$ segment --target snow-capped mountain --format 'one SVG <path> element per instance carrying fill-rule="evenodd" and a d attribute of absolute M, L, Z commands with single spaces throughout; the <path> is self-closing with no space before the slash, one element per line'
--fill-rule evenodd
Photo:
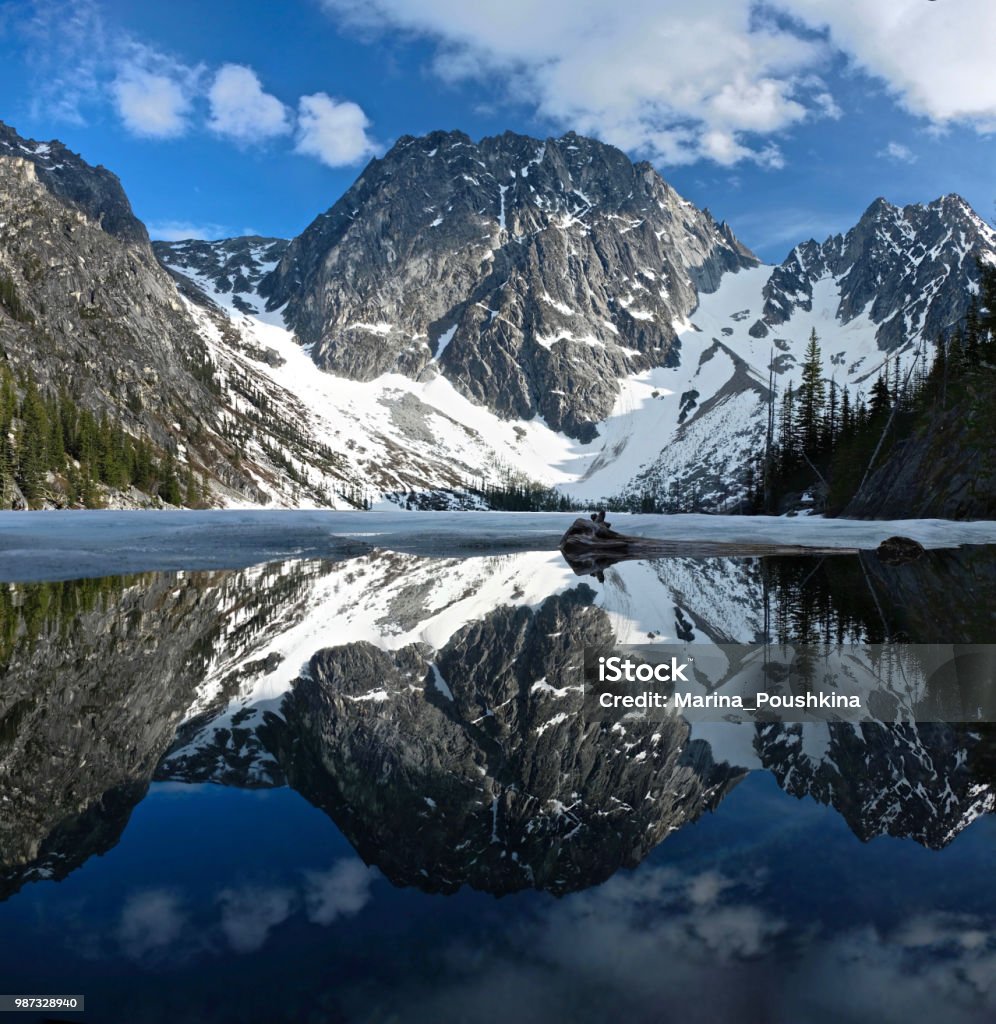
<path fill-rule="evenodd" d="M 529 481 L 560 489 L 582 502 L 650 495 L 670 509 L 738 507 L 748 463 L 763 441 L 772 374 L 779 392 L 797 382 L 803 350 L 813 328 L 821 338 L 826 378 L 865 392 L 889 358 L 904 365 L 965 314 L 979 259 L 996 261 L 996 234 L 956 196 L 900 209 L 878 199 L 847 235 L 800 244 L 779 267 L 762 266 L 725 226 L 678 195 L 654 170 L 611 147 L 572 134 L 544 141 L 509 134 L 475 143 L 458 132 L 402 139 L 384 159 L 373 161 L 346 194 L 293 241 L 257 237 L 155 244 L 163 274 L 116 178 L 55 143 L 33 142 L 0 125 L 0 276 L 16 301 L 10 310 L 0 302 L 0 342 L 13 368 L 28 366 L 50 392 L 69 382 L 78 402 L 175 456 L 180 468 L 209 483 L 209 503 L 347 507 L 396 505 L 478 507 L 467 486 Z"/>
<path fill-rule="evenodd" d="M 246 298 L 254 295 L 262 279 L 275 269 L 289 244 L 286 240 L 253 236 L 243 236 L 214 242 L 190 240 L 177 244 L 158 241 L 152 243 L 154 252 L 166 268 L 173 272 L 181 286 L 190 279 L 199 286 L 224 295 L 230 295 L 232 307 L 240 313 L 251 315 L 260 313 L 262 304 L 255 305 Z"/>
<path fill-rule="evenodd" d="M 728 229 L 680 197 L 647 165 L 633 165 L 618 150 L 571 134 L 544 142 L 509 134 L 475 144 L 461 133 L 434 133 L 421 139 L 405 138 L 382 160 L 373 162 L 341 200 L 290 243 L 272 271 L 279 247 L 275 242 L 157 243 L 158 257 L 228 311 L 248 353 L 286 360 L 282 367 L 247 366 L 300 400 L 316 434 L 342 452 L 341 483 L 330 485 L 331 493 L 357 488 L 387 500 L 511 474 L 554 486 L 582 500 L 649 493 L 673 506 L 733 507 L 743 492 L 744 467 L 764 437 L 771 374 L 778 392 L 797 382 L 803 351 L 813 328 L 821 340 L 827 379 L 863 392 L 891 357 L 904 365 L 965 314 L 979 259 L 996 260 L 996 234 L 956 195 L 900 209 L 878 199 L 846 235 L 799 244 L 780 266 L 761 266 Z M 229 261 L 237 250 L 241 269 L 234 274 Z M 347 434 L 356 447 L 341 450 Z"/>
<path fill-rule="evenodd" d="M 508 133 L 475 143 L 462 132 L 437 132 L 421 138 L 403 137 L 382 160 L 373 160 L 346 195 L 295 239 L 262 289 L 321 367 L 354 380 L 369 380 L 394 371 L 414 378 L 439 370 L 466 396 L 505 417 L 527 420 L 539 415 L 553 429 L 586 441 L 595 435 L 594 425 L 611 412 L 621 378 L 655 366 L 675 365 L 676 324 L 696 305 L 698 293 L 715 289 L 723 273 L 758 262 L 723 226 L 676 194 L 648 163 L 634 165 L 618 149 L 572 134 L 544 141 Z"/>
<path fill-rule="evenodd" d="M 875 200 L 854 227 L 844 235 L 831 236 L 821 246 L 812 241 L 798 245 L 772 273 L 764 289 L 764 316 L 755 329 L 763 336 L 791 320 L 796 312 L 812 312 L 815 304 L 830 304 L 834 296 L 818 294 L 822 282 L 832 282 L 838 295 L 834 318 L 844 325 L 867 313 L 879 350 L 889 352 L 914 346 L 922 337 L 932 341 L 961 321 L 966 311 L 966 284 L 978 286 L 979 275 L 976 260 L 996 251 L 996 234 L 960 196 L 949 194 L 925 205 L 915 204 L 899 208 L 881 198 Z"/>

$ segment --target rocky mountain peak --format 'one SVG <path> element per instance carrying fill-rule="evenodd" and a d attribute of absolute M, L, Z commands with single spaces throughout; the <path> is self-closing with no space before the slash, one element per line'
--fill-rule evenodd
<path fill-rule="evenodd" d="M 586 440 L 612 408 L 621 376 L 677 361 L 675 326 L 697 305 L 699 292 L 715 290 L 724 272 L 758 264 L 756 258 L 724 228 L 677 194 L 648 164 L 633 164 L 619 149 L 573 133 L 544 141 L 509 132 L 475 142 L 461 132 L 435 132 L 421 138 L 403 137 L 383 159 L 372 161 L 345 195 L 289 245 L 278 266 L 260 287 L 271 309 L 286 305 L 285 318 L 323 370 L 366 381 L 394 371 L 416 378 L 443 372 L 461 392 L 508 418 L 542 416 L 552 428 Z"/>
<path fill-rule="evenodd" d="M 108 233 L 128 241 L 148 243 L 146 228 L 135 216 L 122 186 L 116 175 L 101 166 L 92 166 L 57 140 L 42 142 L 21 137 L 14 129 L 0 121 L 0 155 L 16 157 L 31 162 L 34 166 L 38 180 L 54 195 L 63 202 L 79 209 Z"/>
<path fill-rule="evenodd" d="M 875 330 L 879 348 L 887 352 L 916 345 L 922 336 L 931 342 L 962 319 L 967 309 L 966 282 L 978 282 L 977 259 L 996 253 L 996 231 L 990 228 L 960 196 L 951 193 L 926 204 L 895 205 L 880 197 L 875 199 L 847 234 L 828 237 L 821 245 L 812 239 L 795 247 L 783 263 L 774 270 L 765 288 L 764 322 L 771 326 L 787 322 L 796 310 L 812 310 L 815 290 L 821 280 L 832 279 L 839 294 L 835 316 L 844 325 L 864 316 Z"/>

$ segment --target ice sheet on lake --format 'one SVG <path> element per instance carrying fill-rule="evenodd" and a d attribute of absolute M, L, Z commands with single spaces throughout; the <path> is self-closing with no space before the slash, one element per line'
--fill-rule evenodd
<path fill-rule="evenodd" d="M 154 570 L 235 568 L 290 558 L 342 558 L 375 548 L 444 556 L 554 549 L 574 517 L 573 513 L 257 511 L 224 511 L 165 511 L 0 513 L 0 581 L 19 581 L 72 578 Z M 937 520 L 872 521 L 755 517 L 694 515 L 612 515 L 614 528 L 671 545 L 675 554 L 706 552 L 711 544 L 724 553 L 763 553 L 764 548 L 798 548 L 842 551 L 875 548 L 883 539 L 900 533 L 933 548 L 996 543 L 996 521 L 956 522 Z"/>

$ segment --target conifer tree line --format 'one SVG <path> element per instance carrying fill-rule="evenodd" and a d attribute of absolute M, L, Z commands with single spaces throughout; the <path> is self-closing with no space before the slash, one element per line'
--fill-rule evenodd
<path fill-rule="evenodd" d="M 120 422 L 112 422 L 105 411 L 98 416 L 78 404 L 65 388 L 43 393 L 31 371 L 13 372 L 7 364 L 0 362 L 0 508 L 11 508 L 18 487 L 29 507 L 39 508 L 47 501 L 91 508 L 101 507 L 101 485 L 114 490 L 132 486 L 175 505 L 197 505 L 203 502 L 206 486 L 197 480 L 190 469 L 181 470 L 172 452 L 159 453 L 145 438 L 134 438 L 126 432 Z M 50 485 L 49 474 L 53 474 L 57 487 Z"/>
<path fill-rule="evenodd" d="M 554 511 L 561 512 L 578 510 L 581 506 L 569 496 L 555 489 L 527 479 L 510 476 L 500 482 L 494 482 L 482 480 L 466 487 L 466 491 L 483 499 L 487 504 L 488 508 L 499 511 Z"/>
<path fill-rule="evenodd" d="M 478 508 L 482 505 L 492 511 L 574 511 L 584 507 L 569 495 L 507 470 L 499 470 L 498 481 L 483 478 L 465 479 L 456 487 L 417 492 L 413 490 L 381 492 L 381 498 L 395 503 L 408 510 L 450 510 L 454 508 Z M 371 505 L 370 499 L 364 496 L 361 504 L 345 495 L 355 507 L 369 509 Z"/>
<path fill-rule="evenodd" d="M 776 513 L 785 495 L 812 489 L 823 490 L 827 511 L 841 512 L 896 443 L 911 436 L 938 415 L 958 407 L 968 394 L 991 388 L 996 381 L 996 265 L 980 264 L 980 292 L 971 296 L 965 321 L 937 340 L 932 360 L 922 349 L 904 370 L 898 357 L 887 359 L 865 396 L 824 377 L 822 354 L 815 328 L 810 336 L 798 384 L 771 398 L 766 444 L 747 468 L 748 505 L 753 513 Z"/>

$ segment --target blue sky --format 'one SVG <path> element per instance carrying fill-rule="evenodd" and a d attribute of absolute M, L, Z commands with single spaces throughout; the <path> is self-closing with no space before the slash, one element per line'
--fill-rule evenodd
<path fill-rule="evenodd" d="M 904 204 L 959 191 L 988 220 L 996 213 L 996 5 L 990 0 L 893 0 L 881 5 L 849 0 L 699 0 L 693 5 L 665 0 L 632 0 L 625 7 L 587 0 L 306 0 L 182 0 L 141 4 L 119 0 L 9 0 L 0 10 L 0 117 L 27 137 L 62 140 L 90 161 L 114 169 L 154 236 L 294 235 L 337 199 L 372 156 L 383 153 L 401 135 L 456 127 L 476 138 L 508 129 L 543 136 L 577 129 L 651 161 L 681 193 L 730 223 L 745 242 L 767 259 L 781 260 L 795 242 L 847 229 L 876 195 Z"/>

